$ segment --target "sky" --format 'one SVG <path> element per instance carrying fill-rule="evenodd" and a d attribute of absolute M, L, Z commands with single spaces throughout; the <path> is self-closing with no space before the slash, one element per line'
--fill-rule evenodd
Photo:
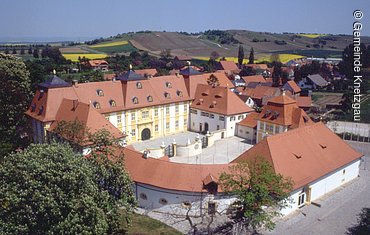
<path fill-rule="evenodd" d="M 269 0 L 197 0 L 137 0 L 133 1 L 115 0 L 0 0 L 0 38 L 53 38 L 62 37 L 67 38 L 102 37 L 113 36 L 119 33 L 144 30 L 161 31 L 178 31 L 197 32 L 212 29 L 241 29 L 265 32 L 322 33 L 341 34 L 352 34 L 352 25 L 355 20 L 353 16 L 353 10 L 362 10 L 364 17 L 360 20 L 363 24 L 362 35 L 370 36 L 370 0 L 313 0 L 307 1 Z"/>

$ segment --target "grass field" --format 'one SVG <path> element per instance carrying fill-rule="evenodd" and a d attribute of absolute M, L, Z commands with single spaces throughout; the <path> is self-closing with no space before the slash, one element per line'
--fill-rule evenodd
<path fill-rule="evenodd" d="M 134 214 L 132 220 L 131 226 L 128 232 L 129 235 L 139 235 L 137 234 L 144 235 L 180 235 L 183 233 L 181 233 L 167 225 L 159 221 L 153 219 L 147 216 L 136 214 Z"/>
<path fill-rule="evenodd" d="M 92 54 L 78 53 L 74 53 L 76 54 L 62 54 L 65 58 L 73 61 L 74 62 L 78 61 L 78 57 L 84 57 L 90 59 L 102 59 L 106 57 L 108 55 L 104 54 L 94 54 L 90 53 Z"/>
<path fill-rule="evenodd" d="M 118 46 L 120 46 L 128 44 L 128 41 L 124 40 L 125 41 L 112 41 L 104 42 L 89 46 L 91 48 L 107 47 Z"/>
<path fill-rule="evenodd" d="M 311 38 L 317 38 L 322 36 L 326 36 L 326 34 L 297 34 L 300 36 Z"/>

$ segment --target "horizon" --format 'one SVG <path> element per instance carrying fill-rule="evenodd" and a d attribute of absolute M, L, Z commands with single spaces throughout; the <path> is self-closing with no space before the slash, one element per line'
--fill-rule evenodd
<path fill-rule="evenodd" d="M 31 38 L 87 38 L 91 39 L 103 37 L 108 37 L 123 33 L 149 30 L 150 31 L 184 32 L 193 33 L 202 32 L 210 29 L 229 30 L 235 29 L 261 32 L 282 33 L 287 32 L 291 33 L 338 34 L 352 35 L 353 31 L 352 25 L 355 20 L 352 14 L 354 10 L 359 9 L 364 12 L 363 23 L 369 22 L 370 2 L 355 2 L 329 0 L 324 2 L 318 0 L 307 2 L 302 2 L 292 7 L 290 2 L 285 0 L 279 1 L 256 2 L 239 0 L 228 2 L 227 7 L 222 0 L 207 0 L 199 2 L 190 0 L 186 4 L 178 5 L 179 1 L 164 0 L 159 4 L 146 0 L 139 0 L 134 2 L 126 3 L 118 0 L 114 0 L 104 3 L 94 0 L 88 0 L 75 1 L 69 0 L 51 3 L 45 0 L 32 1 L 18 0 L 3 0 L 2 7 L 0 11 L 0 41 L 5 38 L 14 39 Z M 365 36 L 370 36 L 370 28 L 364 25 L 361 34 Z"/>

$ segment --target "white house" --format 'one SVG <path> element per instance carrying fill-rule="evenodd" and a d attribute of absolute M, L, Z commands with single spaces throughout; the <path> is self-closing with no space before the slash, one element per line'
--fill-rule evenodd
<path fill-rule="evenodd" d="M 226 87 L 214 87 L 207 85 L 199 84 L 196 89 L 195 98 L 190 107 L 190 112 L 189 129 L 193 131 L 200 132 L 214 131 L 222 129 L 226 129 L 226 137 L 235 136 L 235 124 L 245 118 L 245 117 L 254 110 L 249 107 L 234 93 Z"/>
<path fill-rule="evenodd" d="M 247 140 L 249 143 L 253 143 L 253 145 L 256 141 L 257 131 L 257 121 L 256 119 L 259 113 L 253 112 L 248 115 L 248 116 L 238 123 L 236 125 L 236 135 Z"/>
<path fill-rule="evenodd" d="M 328 84 L 328 83 L 322 76 L 318 74 L 313 74 L 315 75 L 309 75 L 298 82 L 298 86 L 303 89 L 311 89 L 315 90 L 317 89 L 326 87 Z"/>
<path fill-rule="evenodd" d="M 236 163 L 241 161 L 254 159 L 260 157 L 271 163 L 276 173 L 281 174 L 292 179 L 294 183 L 291 196 L 292 201 L 289 206 L 282 211 L 283 214 L 287 214 L 316 200 L 344 184 L 356 178 L 359 174 L 359 167 L 361 159 L 363 155 L 353 149 L 322 123 L 317 123 L 312 125 L 298 128 L 285 133 L 281 133 L 273 136 L 268 136 L 236 159 L 231 163 Z"/>

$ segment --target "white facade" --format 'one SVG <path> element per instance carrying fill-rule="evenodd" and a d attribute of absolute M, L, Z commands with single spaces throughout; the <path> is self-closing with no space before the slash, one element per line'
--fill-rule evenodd
<path fill-rule="evenodd" d="M 235 135 L 236 124 L 242 120 L 246 117 L 248 113 L 242 113 L 240 114 L 227 116 L 219 114 L 213 113 L 208 112 L 196 109 L 190 109 L 190 117 L 189 130 L 197 132 L 204 132 L 208 131 L 211 132 L 222 129 L 226 130 L 226 137 L 230 137 Z"/>
<path fill-rule="evenodd" d="M 358 177 L 359 173 L 359 169 L 361 158 L 355 161 L 340 168 L 334 172 L 328 174 L 310 183 L 306 186 L 298 189 L 292 192 L 290 198 L 292 201 L 287 208 L 283 209 L 281 212 L 284 216 L 296 210 L 300 207 L 299 203 L 303 206 L 306 204 L 310 204 L 311 202 L 316 200 L 328 193 L 336 189 L 346 183 Z"/>
<path fill-rule="evenodd" d="M 149 209 L 153 209 L 160 210 L 164 212 L 170 212 L 176 214 L 185 214 L 187 210 L 187 205 L 190 203 L 192 206 L 192 214 L 208 213 L 206 211 L 208 208 L 208 203 L 215 203 L 217 212 L 221 213 L 225 213 L 227 208 L 237 199 L 234 197 L 226 196 L 220 193 L 215 195 L 209 194 L 206 192 L 192 192 L 172 190 L 164 189 L 144 184 L 139 183 L 135 183 L 135 192 L 138 203 L 141 208 Z"/>
<path fill-rule="evenodd" d="M 256 129 L 249 127 L 237 124 L 236 125 L 236 136 L 243 138 L 249 141 L 251 142 L 249 143 L 255 143 L 256 141 L 257 132 Z"/>

